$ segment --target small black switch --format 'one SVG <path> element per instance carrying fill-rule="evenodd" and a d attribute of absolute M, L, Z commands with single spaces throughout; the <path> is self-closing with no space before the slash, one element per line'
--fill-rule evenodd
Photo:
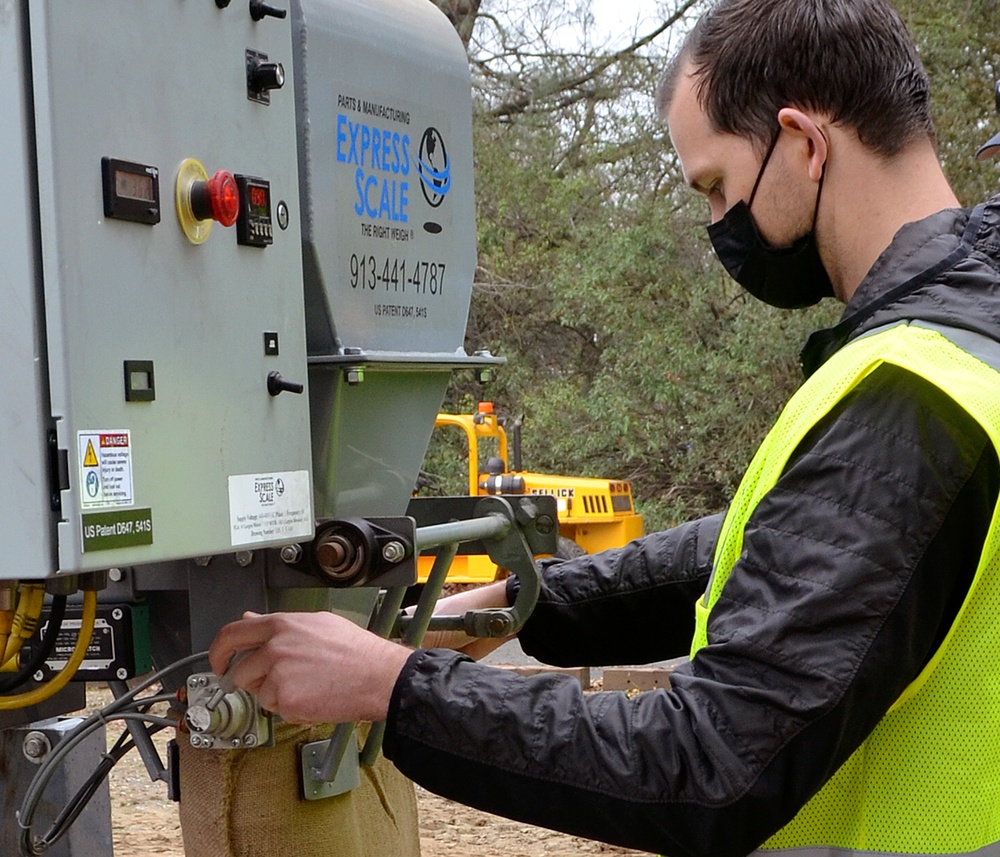
<path fill-rule="evenodd" d="M 268 331 L 263 333 L 264 347 L 264 352 L 265 356 L 279 356 L 279 340 L 277 332 Z"/>
<path fill-rule="evenodd" d="M 286 380 L 278 371 L 271 371 L 267 377 L 267 387 L 268 393 L 272 396 L 277 396 L 283 392 L 289 392 L 299 394 L 304 393 L 304 384 L 294 382 Z"/>
<path fill-rule="evenodd" d="M 283 9 L 276 8 L 263 0 L 250 0 L 249 7 L 251 18 L 255 21 L 259 21 L 266 17 L 273 17 L 279 19 L 285 19 L 287 11 Z"/>

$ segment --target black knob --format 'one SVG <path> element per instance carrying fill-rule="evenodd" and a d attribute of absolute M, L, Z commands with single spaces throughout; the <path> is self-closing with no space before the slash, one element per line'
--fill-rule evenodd
<path fill-rule="evenodd" d="M 231 0 L 215 0 L 216 6 L 220 9 L 226 8 L 230 4 Z"/>
<path fill-rule="evenodd" d="M 267 387 L 268 393 L 272 396 L 278 396 L 280 393 L 285 392 L 300 394 L 304 392 L 304 384 L 293 382 L 286 379 L 277 371 L 271 371 L 267 377 Z"/>
<path fill-rule="evenodd" d="M 280 62 L 257 62 L 251 70 L 251 84 L 253 89 L 258 92 L 264 92 L 279 89 L 285 84 L 285 74 L 283 66 Z"/>
<path fill-rule="evenodd" d="M 270 5 L 262 0 L 250 0 L 249 7 L 251 18 L 255 21 L 259 21 L 268 16 L 283 19 L 286 17 L 287 11 L 283 9 L 279 9 Z"/>

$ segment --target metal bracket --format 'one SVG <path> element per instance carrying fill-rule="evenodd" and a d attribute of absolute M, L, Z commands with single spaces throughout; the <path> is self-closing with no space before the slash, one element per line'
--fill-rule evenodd
<path fill-rule="evenodd" d="M 322 763 L 336 737 L 302 745 L 300 749 L 300 758 L 301 790 L 303 799 L 307 801 L 321 800 L 348 792 L 360 785 L 359 756 L 353 729 L 350 729 L 349 739 L 344 743 L 341 760 L 331 781 L 322 778 Z"/>
<path fill-rule="evenodd" d="M 415 544 L 418 550 L 440 548 L 413 617 L 398 616 L 392 635 L 400 635 L 405 645 L 418 646 L 427 630 L 463 630 L 472 637 L 500 637 L 516 633 L 523 625 L 537 601 L 540 590 L 540 571 L 534 559 L 534 553 L 555 553 L 558 538 L 556 500 L 546 496 L 462 498 L 465 502 L 473 501 L 475 518 L 421 527 L 416 530 Z M 507 608 L 468 612 L 461 616 L 433 616 L 434 607 L 460 543 L 481 540 L 492 560 L 516 576 L 521 584 L 515 603 Z M 339 724 L 329 740 L 308 745 L 302 756 L 303 794 L 310 800 L 341 793 L 339 784 L 354 765 L 343 763 L 357 754 L 352 724 Z M 398 612 L 403 590 L 389 591 L 369 628 L 384 635 L 392 624 L 391 612 Z M 373 764 L 381 749 L 386 723 L 373 723 L 357 762 L 367 766 Z"/>
<path fill-rule="evenodd" d="M 496 496 L 476 499 L 474 519 L 418 528 L 415 540 L 419 549 L 447 547 L 451 555 L 440 570 L 436 561 L 413 617 L 400 617 L 398 627 L 404 643 L 418 646 L 427 630 L 461 630 L 475 637 L 500 637 L 515 634 L 523 625 L 535 604 L 540 590 L 540 572 L 533 554 L 556 553 L 558 533 L 555 497 L 540 496 Z M 507 608 L 468 612 L 461 616 L 432 616 L 433 610 L 459 542 L 471 541 L 479 539 L 492 560 L 518 578 L 520 585 L 516 602 Z M 438 561 L 446 557 L 439 549 Z"/>
<path fill-rule="evenodd" d="M 361 586 L 386 588 L 411 586 L 416 580 L 416 560 L 414 554 L 414 521 L 408 517 L 370 517 L 319 521 L 317 525 L 315 538 L 310 542 L 287 546 L 280 552 L 281 562 L 268 564 L 267 583 L 270 588 L 295 588 L 323 586 L 337 588 Z"/>

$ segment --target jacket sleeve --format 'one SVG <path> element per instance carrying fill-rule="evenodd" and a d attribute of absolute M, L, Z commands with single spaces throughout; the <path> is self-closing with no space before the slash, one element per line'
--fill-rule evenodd
<path fill-rule="evenodd" d="M 619 549 L 545 565 L 539 601 L 518 637 L 524 651 L 543 662 L 559 666 L 647 663 L 688 653 L 694 626 L 694 601 L 704 593 L 711 569 L 713 553 L 723 515 L 716 515 L 638 539 Z M 517 591 L 517 578 L 508 581 L 508 599 L 512 604 Z"/>
<path fill-rule="evenodd" d="M 745 530 L 744 550 L 710 618 L 708 646 L 674 674 L 672 688 L 627 697 L 616 693 L 586 694 L 565 676 L 519 677 L 478 664 L 450 651 L 418 651 L 411 656 L 393 691 L 384 752 L 405 774 L 433 791 L 504 816 L 659 854 L 727 857 L 747 854 L 790 820 L 863 740 L 933 653 L 965 598 L 996 502 L 1000 467 L 982 429 L 940 391 L 905 371 L 884 365 L 863 382 L 803 441 L 775 488 L 760 502 Z"/>

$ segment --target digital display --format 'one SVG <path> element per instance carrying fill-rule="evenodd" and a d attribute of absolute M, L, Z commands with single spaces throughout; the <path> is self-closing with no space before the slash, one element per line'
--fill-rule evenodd
<path fill-rule="evenodd" d="M 153 178 L 149 174 L 125 171 L 118 169 L 115 173 L 115 189 L 118 196 L 150 203 L 155 201 Z"/>
<path fill-rule="evenodd" d="M 160 223 L 160 205 L 159 170 L 156 166 L 104 156 L 101 160 L 101 166 L 104 212 L 107 217 L 152 225 Z"/>
<path fill-rule="evenodd" d="M 267 188 L 256 185 L 248 185 L 248 191 L 250 212 L 254 216 L 264 218 L 269 218 L 270 214 L 270 209 Z"/>
<path fill-rule="evenodd" d="M 270 196 L 270 184 L 266 179 L 236 173 L 234 177 L 239 188 L 241 204 L 240 211 L 236 224 L 237 243 L 244 246 L 267 247 L 273 243 Z"/>

